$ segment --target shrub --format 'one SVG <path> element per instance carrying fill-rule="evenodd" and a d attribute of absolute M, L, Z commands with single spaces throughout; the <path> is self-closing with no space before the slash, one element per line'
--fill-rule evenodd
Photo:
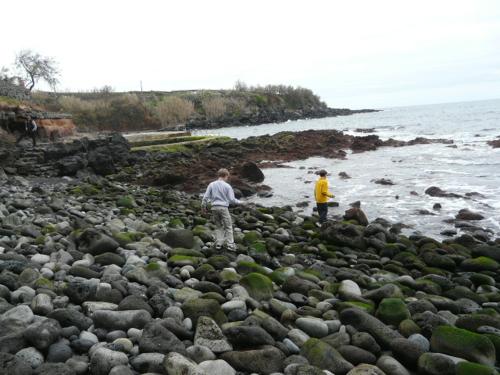
<path fill-rule="evenodd" d="M 154 113 L 160 122 L 162 126 L 169 126 L 182 124 L 186 122 L 191 116 L 194 112 L 194 105 L 191 101 L 174 96 L 168 96 L 159 102 L 154 109 Z"/>
<path fill-rule="evenodd" d="M 207 118 L 212 119 L 216 119 L 222 117 L 227 111 L 227 99 L 220 97 L 215 97 L 202 100 L 202 107 L 205 114 Z"/>

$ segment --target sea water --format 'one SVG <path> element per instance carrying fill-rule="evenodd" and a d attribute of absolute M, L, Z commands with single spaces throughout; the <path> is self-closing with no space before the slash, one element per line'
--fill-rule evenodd
<path fill-rule="evenodd" d="M 445 144 L 418 145 L 398 148 L 384 147 L 377 150 L 354 154 L 349 151 L 345 160 L 331 159 L 315 157 L 286 163 L 287 168 L 274 168 L 264 169 L 265 183 L 273 188 L 273 197 L 251 199 L 264 205 L 281 205 L 290 204 L 297 210 L 310 214 L 314 205 L 313 194 L 315 171 L 322 168 L 328 170 L 331 189 L 340 207 L 330 209 L 330 214 L 334 216 L 343 213 L 353 201 L 361 201 L 361 207 L 371 221 L 379 216 L 394 223 L 401 222 L 411 227 L 404 232 L 423 233 L 440 239 L 442 230 L 455 229 L 454 224 L 444 221 L 454 218 L 460 209 L 464 208 L 481 213 L 486 219 L 471 224 L 489 229 L 496 236 L 500 236 L 500 149 L 495 149 L 486 143 L 500 136 L 500 100 L 483 101 L 391 108 L 378 112 L 331 118 L 291 121 L 285 123 L 217 129 L 196 133 L 226 135 L 240 139 L 255 135 L 272 134 L 282 131 L 298 131 L 310 129 L 335 129 L 354 135 L 376 134 L 382 139 L 409 140 L 418 137 L 453 139 L 453 146 Z M 437 186 L 446 191 L 458 194 L 476 193 L 466 198 L 445 198 L 431 197 L 423 192 L 430 186 Z M 374 182 L 381 178 L 390 179 L 395 185 L 379 185 Z M 339 179 L 338 172 L 346 172 L 351 179 Z M 307 207 L 294 207 L 301 202 L 310 202 Z M 434 203 L 441 203 L 441 210 L 433 210 Z M 422 210 L 426 210 L 428 214 L 422 216 Z"/>

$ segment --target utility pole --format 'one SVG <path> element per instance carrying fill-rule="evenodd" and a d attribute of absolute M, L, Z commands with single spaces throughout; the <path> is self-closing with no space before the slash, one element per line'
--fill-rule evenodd
<path fill-rule="evenodd" d="M 143 88 L 142 79 L 140 82 L 140 91 L 143 92 Z"/>

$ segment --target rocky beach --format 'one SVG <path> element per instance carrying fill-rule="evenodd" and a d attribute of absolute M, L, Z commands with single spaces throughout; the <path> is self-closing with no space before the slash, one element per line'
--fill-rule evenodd
<path fill-rule="evenodd" d="M 195 375 L 224 374 L 449 375 L 496 374 L 500 347 L 499 283 L 500 241 L 484 233 L 464 234 L 442 241 L 423 235 L 402 235 L 402 224 L 379 218 L 370 222 L 359 206 L 350 208 L 339 218 L 319 227 L 316 216 L 295 212 L 291 206 L 275 207 L 247 204 L 232 209 L 237 252 L 214 251 L 214 225 L 200 212 L 200 193 L 218 167 L 231 167 L 234 177 L 233 184 L 241 196 L 268 193 L 260 167 L 312 156 L 345 157 L 347 151 L 362 152 L 379 148 L 438 143 L 450 144 L 450 140 L 421 138 L 408 141 L 382 140 L 377 135 L 355 136 L 332 130 L 281 133 L 242 140 L 223 139 L 149 150 L 134 150 L 121 135 L 22 149 L 2 143 L 0 182 L 0 374 L 140 374 Z M 463 212 L 459 220 L 475 220 L 474 212 Z M 447 194 L 434 187 L 429 193 Z"/>

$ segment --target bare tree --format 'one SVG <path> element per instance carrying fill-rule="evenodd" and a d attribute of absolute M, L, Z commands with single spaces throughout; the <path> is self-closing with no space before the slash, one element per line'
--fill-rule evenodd
<path fill-rule="evenodd" d="M 50 57 L 45 57 L 31 50 L 23 50 L 16 56 L 15 65 L 19 70 L 25 82 L 26 82 L 27 90 L 31 92 L 35 85 L 39 80 L 43 80 L 49 84 L 54 90 L 58 82 L 59 70 L 58 70 L 56 61 Z"/>

